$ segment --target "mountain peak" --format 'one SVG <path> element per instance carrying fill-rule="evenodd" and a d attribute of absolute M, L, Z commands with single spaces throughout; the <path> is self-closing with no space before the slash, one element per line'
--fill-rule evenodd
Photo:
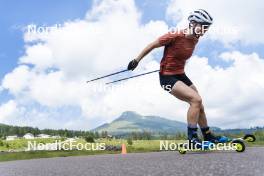
<path fill-rule="evenodd" d="M 122 113 L 119 117 L 110 123 L 109 124 L 105 124 L 94 129 L 93 131 L 107 131 L 111 134 L 125 134 L 133 132 L 141 132 L 146 131 L 156 133 L 163 132 L 176 134 L 174 133 L 178 132 L 184 132 L 186 131 L 186 127 L 187 125 L 185 123 L 167 119 L 162 117 L 154 116 L 143 116 L 135 112 L 131 111 L 127 111 Z"/>
<path fill-rule="evenodd" d="M 124 117 L 137 116 L 141 116 L 141 115 L 133 111 L 126 111 L 122 113 L 121 116 Z"/>
<path fill-rule="evenodd" d="M 114 122 L 119 121 L 126 120 L 130 121 L 131 119 L 132 121 L 139 118 L 141 118 L 143 117 L 139 114 L 133 111 L 126 111 L 122 113 L 118 118 L 113 121 Z"/>

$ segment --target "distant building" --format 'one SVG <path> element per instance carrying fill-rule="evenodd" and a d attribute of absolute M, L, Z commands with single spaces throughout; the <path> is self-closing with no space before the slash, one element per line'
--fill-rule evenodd
<path fill-rule="evenodd" d="M 23 137 L 23 138 L 28 139 L 34 139 L 35 138 L 33 134 L 29 133 L 26 133 Z"/>
<path fill-rule="evenodd" d="M 75 142 L 77 140 L 73 138 L 68 138 L 63 142 Z"/>
<path fill-rule="evenodd" d="M 109 139 L 113 139 L 113 136 L 111 135 L 107 135 L 107 137 L 105 138 Z"/>
<path fill-rule="evenodd" d="M 40 134 L 36 136 L 39 138 L 51 138 L 51 136 L 46 134 Z"/>
<path fill-rule="evenodd" d="M 61 136 L 57 135 L 56 136 L 52 136 L 51 138 L 56 139 L 61 138 Z"/>
<path fill-rule="evenodd" d="M 12 135 L 14 136 L 6 136 L 6 140 L 9 141 L 11 141 L 17 139 L 19 137 L 16 135 Z"/>

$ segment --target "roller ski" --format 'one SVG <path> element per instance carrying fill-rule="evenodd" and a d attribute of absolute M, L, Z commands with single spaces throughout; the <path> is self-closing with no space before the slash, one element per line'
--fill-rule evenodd
<path fill-rule="evenodd" d="M 234 150 L 238 152 L 244 152 L 246 148 L 245 142 L 255 142 L 256 139 L 254 135 L 250 134 L 245 135 L 244 137 L 238 138 L 229 138 L 225 136 L 217 136 L 212 133 L 209 129 L 209 127 L 201 129 L 203 135 L 204 141 L 201 141 L 198 137 L 197 132 L 197 128 L 188 128 L 188 143 L 180 144 L 179 146 L 179 150 L 178 150 L 180 154 L 184 154 L 188 151 L 209 151 Z"/>
<path fill-rule="evenodd" d="M 209 141 L 215 143 L 226 143 L 231 142 L 235 140 L 240 140 L 244 142 L 246 141 L 247 142 L 255 142 L 256 139 L 254 135 L 250 134 L 246 134 L 244 137 L 238 138 L 229 138 L 225 136 L 217 136 L 212 133 L 209 129 L 210 128 L 206 128 L 206 130 L 204 131 L 202 131 L 204 137 L 204 141 Z"/>

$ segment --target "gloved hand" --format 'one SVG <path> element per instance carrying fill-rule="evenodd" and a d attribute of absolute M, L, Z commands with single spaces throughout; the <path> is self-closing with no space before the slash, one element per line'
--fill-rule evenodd
<path fill-rule="evenodd" d="M 137 67 L 138 63 L 139 62 L 135 59 L 133 59 L 133 60 L 129 62 L 127 69 L 129 70 L 133 70 L 132 71 Z"/>

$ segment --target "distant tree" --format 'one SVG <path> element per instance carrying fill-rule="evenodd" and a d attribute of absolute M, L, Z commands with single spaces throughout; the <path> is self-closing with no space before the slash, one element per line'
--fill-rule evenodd
<path fill-rule="evenodd" d="M 187 136 L 185 132 L 178 132 L 178 134 L 177 132 L 175 136 L 176 140 L 183 140 L 187 139 Z"/>
<path fill-rule="evenodd" d="M 136 132 L 132 132 L 131 135 L 132 139 L 134 140 L 138 140 L 138 134 Z"/>
<path fill-rule="evenodd" d="M 94 134 L 94 138 L 98 139 L 100 136 L 98 131 L 97 130 Z"/>
<path fill-rule="evenodd" d="M 103 138 L 107 138 L 108 134 L 108 132 L 106 131 L 102 131 L 101 134 L 102 139 Z"/>
<path fill-rule="evenodd" d="M 133 142 L 131 138 L 128 138 L 127 141 L 128 146 L 129 145 L 133 145 Z"/>
<path fill-rule="evenodd" d="M 85 139 L 86 142 L 90 143 L 94 143 L 95 141 L 93 137 L 91 136 L 86 136 Z"/>
<path fill-rule="evenodd" d="M 142 138 L 146 140 L 150 140 L 151 138 L 151 133 L 146 131 L 145 130 L 142 134 Z"/>
<path fill-rule="evenodd" d="M 165 131 L 165 133 L 161 134 L 161 139 L 163 140 L 167 140 L 168 139 L 168 135 Z"/>

